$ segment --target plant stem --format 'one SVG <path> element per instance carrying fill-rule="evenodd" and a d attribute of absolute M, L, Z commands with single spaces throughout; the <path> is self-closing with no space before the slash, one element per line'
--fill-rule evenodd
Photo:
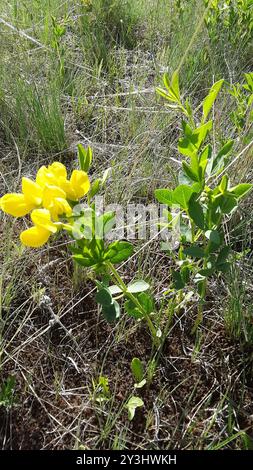
<path fill-rule="evenodd" d="M 150 332 L 152 336 L 154 344 L 158 344 L 158 338 L 156 334 L 156 329 L 150 317 L 150 316 L 143 307 L 135 296 L 130 292 L 128 290 L 126 285 L 119 274 L 116 269 L 111 262 L 107 262 L 107 264 L 116 281 L 118 285 L 122 290 L 125 296 L 129 298 L 136 306 L 144 316 L 150 330 Z"/>
<path fill-rule="evenodd" d="M 205 277 L 205 279 L 201 281 L 201 285 L 200 298 L 198 306 L 198 312 L 197 317 L 194 323 L 194 325 L 191 331 L 192 334 L 196 334 L 195 333 L 199 325 L 202 323 L 203 319 L 203 310 L 205 301 L 207 284 L 207 280 Z M 204 262 L 203 268 L 205 269 L 206 267 L 206 259 Z"/>

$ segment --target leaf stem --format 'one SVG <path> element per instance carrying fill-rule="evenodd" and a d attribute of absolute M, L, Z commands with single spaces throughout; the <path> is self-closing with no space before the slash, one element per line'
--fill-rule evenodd
<path fill-rule="evenodd" d="M 156 334 L 156 329 L 150 317 L 150 316 L 143 307 L 138 300 L 132 293 L 128 291 L 126 284 L 124 282 L 116 269 L 112 263 L 108 261 L 107 264 L 110 270 L 114 277 L 116 282 L 123 292 L 126 297 L 133 302 L 143 315 L 144 316 L 150 330 L 150 332 L 152 336 L 154 344 L 158 344 L 158 338 Z"/>

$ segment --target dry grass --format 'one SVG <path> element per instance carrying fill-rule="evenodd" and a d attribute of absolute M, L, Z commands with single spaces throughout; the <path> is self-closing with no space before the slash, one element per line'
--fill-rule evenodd
<path fill-rule="evenodd" d="M 94 286 L 92 273 L 74 267 L 69 256 L 67 239 L 60 238 L 42 249 L 31 252 L 19 246 L 18 235 L 25 222 L 1 215 L 0 340 L 0 385 L 15 376 L 14 403 L 0 407 L 0 442 L 3 449 L 56 449 L 77 448 L 82 445 L 89 449 L 208 449 L 221 448 L 252 449 L 252 319 L 251 296 L 252 258 L 250 252 L 235 261 L 231 279 L 211 280 L 203 323 L 196 338 L 190 332 L 196 309 L 195 300 L 176 314 L 160 357 L 151 347 L 147 330 L 123 315 L 117 325 L 107 325 L 93 300 Z M 104 195 L 107 202 L 152 202 L 155 188 L 174 184 L 177 168 L 177 142 L 180 124 L 177 114 L 166 109 L 153 93 L 164 71 L 176 69 L 199 21 L 194 1 L 178 22 L 168 14 L 174 2 L 167 2 L 167 10 L 163 10 L 163 2 L 137 2 L 129 20 L 131 45 L 125 35 L 117 39 L 100 36 L 97 54 L 90 47 L 94 32 L 91 27 L 88 46 L 83 39 L 83 2 L 50 2 L 42 1 L 33 5 L 34 17 L 30 18 L 26 0 L 23 8 L 16 12 L 14 2 L 1 2 L 0 16 L 17 30 L 0 23 L 0 39 L 2 43 L 0 90 L 0 193 L 19 190 L 20 175 L 33 176 L 40 165 L 59 159 L 70 168 L 75 165 L 75 149 L 78 142 L 91 145 L 95 154 L 92 178 L 100 176 L 109 165 L 113 171 Z M 202 55 L 209 43 L 206 30 L 201 28 L 182 67 L 182 88 L 193 102 L 199 102 L 211 82 L 222 75 L 228 80 L 239 80 L 250 67 L 250 41 L 241 56 L 229 48 L 212 50 L 208 59 Z M 164 294 L 171 282 L 169 255 L 159 253 L 157 239 L 143 246 L 137 245 L 134 257 L 122 269 L 123 276 L 129 281 L 139 272 L 151 281 L 157 305 L 166 313 Z M 135 389 L 130 364 L 133 357 L 139 357 L 145 365 L 150 383 L 140 391 L 146 407 L 138 411 L 134 421 L 129 423 L 124 405 Z M 227 233 L 236 251 L 251 250 L 251 203 L 249 199 L 238 215 L 227 224 Z M 241 155 L 230 167 L 231 178 L 252 181 L 251 146 L 242 138 L 236 141 L 235 157 Z M 215 111 L 217 144 L 234 132 L 227 118 L 233 102 L 223 94 Z M 57 55 L 52 46 L 51 14 L 67 28 L 61 44 L 65 75 L 60 75 Z M 93 386 L 101 375 L 109 379 L 110 399 L 100 404 Z M 99 54 L 105 54 L 104 44 L 109 44 L 102 62 Z"/>

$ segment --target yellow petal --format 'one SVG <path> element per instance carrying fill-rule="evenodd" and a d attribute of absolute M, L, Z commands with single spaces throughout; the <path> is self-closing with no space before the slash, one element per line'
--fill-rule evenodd
<path fill-rule="evenodd" d="M 45 244 L 48 240 L 50 236 L 50 231 L 47 230 L 43 228 L 36 226 L 35 226 L 23 231 L 20 235 L 20 239 L 22 243 L 26 246 L 32 247 L 35 248 L 39 247 Z"/>
<path fill-rule="evenodd" d="M 58 220 L 58 216 L 61 215 L 65 215 L 70 216 L 72 213 L 72 209 L 71 207 L 66 200 L 67 199 L 59 198 L 55 198 L 51 203 L 49 210 L 53 219 L 54 220 Z"/>
<path fill-rule="evenodd" d="M 23 177 L 22 180 L 22 191 L 25 197 L 25 200 L 29 203 L 33 204 L 36 206 L 40 205 L 42 201 L 42 190 L 40 186 L 29 178 Z"/>
<path fill-rule="evenodd" d="M 52 233 L 56 233 L 57 231 L 57 226 L 52 222 L 50 212 L 46 209 L 34 209 L 31 215 L 32 222 L 33 220 L 34 225 L 45 229 Z"/>
<path fill-rule="evenodd" d="M 1 210 L 15 217 L 21 217 L 29 213 L 35 207 L 34 204 L 30 203 L 27 202 L 24 195 L 23 194 L 15 193 L 10 193 L 12 194 L 7 194 L 3 196 L 0 200 L 0 206 Z"/>
<path fill-rule="evenodd" d="M 43 166 L 38 170 L 36 178 L 36 183 L 43 188 L 47 185 L 57 185 L 57 179 L 55 175 L 51 172 L 50 172 L 46 166 Z"/>
<path fill-rule="evenodd" d="M 76 197 L 76 199 L 78 199 L 84 196 L 88 192 L 90 188 L 90 184 L 88 176 L 84 171 L 80 170 L 74 170 L 72 173 L 70 180 L 71 186 L 75 193 Z"/>
<path fill-rule="evenodd" d="M 62 163 L 58 162 L 53 162 L 53 164 L 48 167 L 48 171 L 54 174 L 57 179 L 61 178 L 66 179 L 67 177 L 67 172 L 66 168 Z"/>
<path fill-rule="evenodd" d="M 59 198 L 67 199 L 66 198 L 66 193 L 60 188 L 56 186 L 53 186 L 49 185 L 44 188 L 43 195 L 43 205 L 45 208 L 50 210 L 50 209 L 54 203 L 54 199 Z"/>
<path fill-rule="evenodd" d="M 66 197 L 70 200 L 75 201 L 77 198 L 74 189 L 73 189 L 69 180 L 62 178 L 59 179 L 59 184 L 62 189 L 63 189 L 66 194 Z"/>

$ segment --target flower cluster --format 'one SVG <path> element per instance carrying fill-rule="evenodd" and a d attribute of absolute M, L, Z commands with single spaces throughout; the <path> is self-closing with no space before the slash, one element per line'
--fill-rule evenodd
<path fill-rule="evenodd" d="M 21 242 L 25 245 L 32 247 L 39 247 L 46 243 L 52 233 L 56 233 L 63 226 L 58 217 L 66 216 L 70 217 L 72 213 L 72 207 L 71 203 L 76 202 L 86 194 L 87 194 L 90 188 L 90 183 L 87 173 L 81 170 L 74 170 L 71 175 L 70 179 L 67 178 L 67 171 L 65 166 L 59 162 L 55 162 L 47 167 L 43 166 L 37 171 L 36 182 L 26 177 L 22 177 L 22 193 L 12 193 L 4 195 L 0 200 L 0 209 L 5 212 L 15 217 L 21 217 L 26 215 L 31 212 L 31 220 L 35 226 L 23 231 L 20 235 Z"/>

